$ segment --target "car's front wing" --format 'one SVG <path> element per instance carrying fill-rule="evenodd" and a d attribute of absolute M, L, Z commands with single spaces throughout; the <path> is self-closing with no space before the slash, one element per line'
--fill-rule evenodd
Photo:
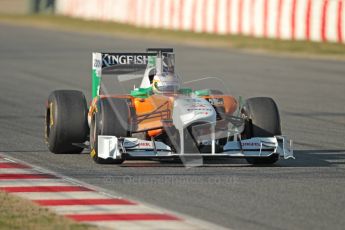
<path fill-rule="evenodd" d="M 259 137 L 236 141 L 228 141 L 223 147 L 221 152 L 199 153 L 190 153 L 182 151 L 179 153 L 174 152 L 168 145 L 158 141 L 149 141 L 136 138 L 118 138 L 115 136 L 104 136 L 100 135 L 98 138 L 98 157 L 106 159 L 108 158 L 119 159 L 127 156 L 133 158 L 167 158 L 183 156 L 192 156 L 223 157 L 245 158 L 248 157 L 268 157 L 274 154 L 279 154 L 280 157 L 285 159 L 294 158 L 293 151 L 292 141 L 283 136 L 265 137 Z"/>

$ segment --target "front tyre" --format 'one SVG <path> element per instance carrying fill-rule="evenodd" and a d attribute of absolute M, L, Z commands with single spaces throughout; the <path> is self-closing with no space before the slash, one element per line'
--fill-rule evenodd
<path fill-rule="evenodd" d="M 248 122 L 246 122 L 246 126 L 245 133 L 247 138 L 258 137 L 272 137 L 277 135 L 281 135 L 281 128 L 280 117 L 277 105 L 272 98 L 264 97 L 256 97 L 247 99 L 245 106 L 243 108 L 242 113 L 248 118 Z M 269 157 L 261 158 L 263 157 L 253 158 L 246 158 L 247 162 L 251 164 L 273 164 L 279 160 L 279 154 L 274 154 Z"/>
<path fill-rule="evenodd" d="M 130 136 L 130 110 L 128 105 L 126 99 L 116 98 L 101 98 L 97 103 L 97 109 L 92 118 L 90 132 L 90 136 L 91 156 L 96 163 L 103 164 L 119 164 L 123 163 L 124 159 L 113 159 L 111 158 L 105 159 L 98 157 L 98 147 L 97 145 L 98 135 L 109 135 L 119 137 L 126 137 Z"/>
<path fill-rule="evenodd" d="M 49 97 L 46 110 L 45 127 L 45 140 L 50 151 L 56 154 L 67 153 L 79 153 L 83 151 L 83 148 L 73 145 L 76 143 L 82 143 L 86 141 L 89 130 L 87 122 L 87 105 L 85 97 L 82 92 L 73 90 L 58 90 L 52 92 Z"/>

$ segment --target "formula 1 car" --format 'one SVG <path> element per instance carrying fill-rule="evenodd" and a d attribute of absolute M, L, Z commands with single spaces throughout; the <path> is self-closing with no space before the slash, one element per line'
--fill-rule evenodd
<path fill-rule="evenodd" d="M 82 92 L 73 90 L 58 90 L 51 93 L 47 102 L 45 130 L 45 139 L 50 151 L 57 154 L 62 153 L 80 153 L 86 148 L 90 150 L 90 154 L 94 161 L 101 164 L 121 164 L 124 160 L 137 159 L 151 159 L 155 160 L 176 159 L 184 157 L 228 158 L 226 157 L 244 158 L 251 164 L 273 164 L 280 158 L 293 158 L 292 142 L 282 135 L 279 114 L 277 106 L 273 99 L 266 97 L 257 97 L 244 100 L 240 97 L 228 95 L 216 88 L 208 88 L 213 85 L 208 83 L 206 87 L 197 89 L 189 87 L 183 87 L 180 78 L 175 72 L 175 56 L 172 48 L 153 48 L 141 53 L 93 53 L 92 72 L 92 102 L 88 109 L 86 98 Z M 141 79 L 140 87 L 133 86 L 130 92 L 119 93 L 131 79 Z M 215 78 L 206 78 L 211 82 L 215 82 Z"/>

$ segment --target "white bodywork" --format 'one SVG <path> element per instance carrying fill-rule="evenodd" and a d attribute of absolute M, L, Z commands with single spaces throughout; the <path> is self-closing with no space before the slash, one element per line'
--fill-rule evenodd
<path fill-rule="evenodd" d="M 199 122 L 208 123 L 216 123 L 216 112 L 212 105 L 209 102 L 202 98 L 192 97 L 185 97 L 181 96 L 174 101 L 173 117 L 173 123 L 179 132 L 180 134 L 180 147 L 182 150 L 181 154 L 185 154 L 184 132 L 186 127 L 187 127 L 193 123 Z M 215 152 L 215 140 L 214 135 L 211 141 L 212 149 L 212 154 L 216 153 Z"/>
<path fill-rule="evenodd" d="M 150 73 L 155 70 L 155 67 L 150 67 L 152 68 L 147 68 L 145 71 L 140 87 L 141 88 L 147 88 L 151 86 L 151 81 L 150 83 L 149 77 Z"/>
<path fill-rule="evenodd" d="M 214 123 L 216 120 L 216 113 L 212 105 L 206 100 L 202 98 L 191 97 L 181 96 L 174 101 L 173 118 L 173 122 L 176 128 L 179 130 L 183 129 L 193 123 L 197 122 Z"/>

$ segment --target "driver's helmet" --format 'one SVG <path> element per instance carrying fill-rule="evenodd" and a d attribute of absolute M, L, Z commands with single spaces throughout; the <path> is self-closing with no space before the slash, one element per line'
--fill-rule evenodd
<path fill-rule="evenodd" d="M 175 74 L 171 72 L 165 72 L 160 75 L 155 75 L 153 79 L 152 85 L 152 89 L 154 93 L 158 94 L 167 93 L 176 93 L 180 88 L 180 81 L 179 77 Z"/>

